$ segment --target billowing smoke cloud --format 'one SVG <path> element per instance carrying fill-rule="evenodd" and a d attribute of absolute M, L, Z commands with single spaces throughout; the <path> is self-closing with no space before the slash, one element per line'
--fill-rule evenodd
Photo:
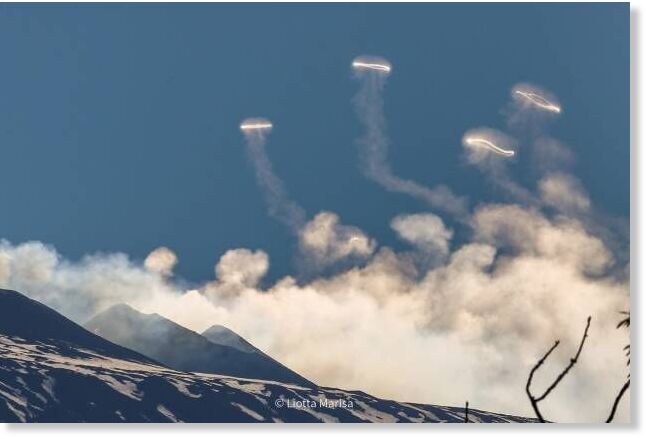
<path fill-rule="evenodd" d="M 97 312 L 117 303 L 130 303 L 137 307 L 144 305 L 146 301 L 154 302 L 159 298 L 177 294 L 177 287 L 173 285 L 167 277 L 158 272 L 151 271 L 141 264 L 134 263 L 123 253 L 88 255 L 78 262 L 70 262 L 62 258 L 53 247 L 37 242 L 27 242 L 15 246 L 5 241 L 0 241 L 0 261 L 3 261 L 0 279 L 0 286 L 17 290 L 56 309 L 73 320 L 82 323 Z"/>
<path fill-rule="evenodd" d="M 391 220 L 391 226 L 401 238 L 408 242 L 425 254 L 443 259 L 449 254 L 449 247 L 450 241 L 453 235 L 453 231 L 447 228 L 441 218 L 436 215 L 428 213 L 422 214 L 400 215 Z"/>
<path fill-rule="evenodd" d="M 216 280 L 208 283 L 202 287 L 199 293 L 196 290 L 190 293 L 210 298 L 214 301 L 226 301 L 236 297 L 246 290 L 259 288 L 259 284 L 263 277 L 267 274 L 269 267 L 269 257 L 264 251 L 260 250 L 253 251 L 241 248 L 229 250 L 221 257 L 215 268 Z"/>
<path fill-rule="evenodd" d="M 199 332 L 216 323 L 227 325 L 279 360 L 322 385 L 361 389 L 380 396 L 404 400 L 459 405 L 468 399 L 472 405 L 503 412 L 532 415 L 524 394 L 524 383 L 531 366 L 557 338 L 563 342 L 535 384 L 540 388 L 570 360 L 588 314 L 593 316 L 593 325 L 579 364 L 544 405 L 548 420 L 596 421 L 606 417 L 610 403 L 626 374 L 622 349 L 628 334 L 615 328 L 621 310 L 629 309 L 628 282 L 608 274 L 616 262 L 611 251 L 576 219 L 561 215 L 553 220 L 538 210 L 511 204 L 482 205 L 471 218 L 474 239 L 451 251 L 447 249 L 451 234 L 436 216 L 419 214 L 397 217 L 391 224 L 405 240 L 446 254 L 444 262 L 421 272 L 408 257 L 383 246 L 364 266 L 350 268 L 340 273 L 299 285 L 289 276 L 265 288 L 259 285 L 270 264 L 265 252 L 238 249 L 227 252 L 216 266 L 216 280 L 191 291 L 129 260 L 125 255 L 96 255 L 73 264 L 60 257 L 52 248 L 35 242 L 14 246 L 4 241 L 0 246 L 0 286 L 18 289 L 80 321 L 115 303 L 126 302 L 145 312 L 157 312 Z M 323 217 L 322 223 L 335 224 L 334 217 Z M 621 413 L 625 420 L 629 412 L 624 408 Z"/>
<path fill-rule="evenodd" d="M 265 252 L 258 250 L 254 252 L 244 249 L 228 250 L 222 257 L 215 268 L 215 272 L 219 280 L 227 284 L 239 285 L 246 287 L 255 287 L 268 271 L 269 265 L 269 260 L 268 256 Z"/>
<path fill-rule="evenodd" d="M 382 93 L 386 78 L 391 72 L 392 68 L 389 62 L 382 58 L 362 56 L 355 59 L 352 66 L 356 76 L 360 83 L 360 88 L 353 100 L 357 114 L 365 129 L 364 136 L 358 140 L 360 165 L 362 170 L 366 177 L 374 181 L 389 191 L 407 194 L 423 201 L 430 206 L 459 217 L 466 214 L 466 200 L 455 195 L 448 187 L 441 185 L 434 188 L 430 188 L 409 180 L 398 177 L 392 170 L 388 158 L 388 146 L 389 142 L 386 132 L 386 126 Z"/>
<path fill-rule="evenodd" d="M 515 199 L 536 207 L 552 209 L 560 214 L 575 218 L 582 223 L 588 232 L 603 240 L 605 245 L 610 249 L 623 266 L 629 263 L 629 225 L 625 219 L 610 216 L 595 208 L 579 179 L 574 175 L 572 170 L 575 160 L 574 154 L 566 145 L 548 134 L 547 124 L 561 114 L 563 110 L 558 98 L 555 94 L 535 85 L 525 84 L 516 84 L 511 91 L 512 102 L 508 115 L 508 126 L 530 150 L 530 154 L 525 155 L 525 159 L 531 159 L 530 166 L 539 176 L 536 186 L 538 195 L 528 197 L 529 191 L 517 191 L 519 195 Z"/>
<path fill-rule="evenodd" d="M 309 258 L 307 262 L 321 268 L 331 265 L 339 261 L 348 260 L 361 261 L 372 255 L 376 247 L 376 242 L 357 227 L 342 225 L 337 214 L 330 212 L 320 212 L 300 231 L 299 243 L 301 252 Z"/>
<path fill-rule="evenodd" d="M 166 247 L 159 247 L 151 252 L 144 261 L 144 266 L 149 270 L 160 274 L 163 276 L 170 276 L 173 274 L 173 270 L 178 261 L 177 255 L 173 251 Z"/>

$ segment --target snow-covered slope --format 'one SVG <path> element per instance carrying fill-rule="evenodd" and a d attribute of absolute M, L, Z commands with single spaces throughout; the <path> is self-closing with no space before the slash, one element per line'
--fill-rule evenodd
<path fill-rule="evenodd" d="M 54 311 L 13 291 L 0 290 L 0 422 L 316 422 L 463 422 L 463 409 L 382 400 L 360 392 L 317 387 L 310 388 L 267 381 L 236 378 L 210 374 L 180 372 L 154 362 L 141 355 L 106 341 L 73 323 Z M 493 414 L 470 409 L 470 420 L 476 422 L 527 422 L 524 418 Z"/>

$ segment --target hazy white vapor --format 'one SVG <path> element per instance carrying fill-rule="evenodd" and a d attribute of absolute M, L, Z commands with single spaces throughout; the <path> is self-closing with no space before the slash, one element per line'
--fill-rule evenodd
<path fill-rule="evenodd" d="M 443 257 L 449 254 L 449 244 L 453 234 L 452 230 L 447 228 L 441 218 L 436 215 L 428 213 L 422 214 L 400 215 L 391 220 L 391 226 L 401 238 L 405 240 L 424 252 L 434 254 Z"/>
<path fill-rule="evenodd" d="M 567 146 L 553 138 L 543 136 L 535 139 L 532 144 L 532 165 L 541 173 L 562 172 L 566 169 L 571 167 L 575 160 L 573 153 Z"/>
<path fill-rule="evenodd" d="M 15 246 L 5 241 L 0 241 L 0 261 L 6 261 L 4 277 L 0 279 L 0 287 L 14 289 L 23 293 L 50 306 L 79 323 L 83 323 L 94 314 L 116 303 L 129 303 L 139 308 L 148 303 L 155 303 L 159 298 L 175 296 L 177 290 L 168 277 L 152 271 L 141 264 L 134 264 L 124 253 L 87 255 L 79 261 L 73 263 L 63 259 L 53 247 L 35 241 L 23 243 Z"/>
<path fill-rule="evenodd" d="M 266 135 L 273 128 L 273 124 L 266 119 L 260 118 L 245 119 L 241 124 L 240 128 L 246 139 L 247 153 L 249 159 L 253 165 L 257 182 L 263 191 L 270 215 L 283 223 L 296 235 L 305 223 L 305 213 L 301 206 L 290 199 L 282 181 L 275 173 L 271 162 L 265 149 Z"/>
<path fill-rule="evenodd" d="M 342 225 L 338 216 L 331 212 L 321 212 L 304 226 L 299 235 L 299 242 L 300 250 L 307 259 L 316 266 L 322 268 L 346 259 L 364 259 L 372 255 L 376 247 L 376 242 L 357 227 Z"/>
<path fill-rule="evenodd" d="M 144 266 L 149 270 L 160 274 L 164 276 L 171 276 L 174 268 L 178 261 L 177 255 L 173 251 L 166 247 L 159 247 L 154 250 L 148 255 L 144 261 Z"/>
<path fill-rule="evenodd" d="M 388 148 L 389 142 L 386 132 L 386 123 L 384 113 L 382 92 L 385 85 L 385 80 L 391 68 L 390 63 L 382 58 L 366 57 L 358 57 L 353 62 L 353 68 L 360 82 L 360 88 L 353 100 L 356 112 L 365 130 L 363 135 L 358 141 L 360 166 L 366 177 L 376 182 L 389 191 L 403 193 L 421 200 L 432 207 L 437 208 L 456 216 L 461 217 L 466 214 L 466 200 L 462 197 L 456 196 L 448 187 L 441 185 L 431 188 L 395 175 L 391 168 L 388 158 Z M 368 68 L 361 65 L 355 66 L 357 62 L 361 64 L 374 64 L 388 67 L 388 71 L 381 69 Z"/>
<path fill-rule="evenodd" d="M 616 261 L 606 245 L 574 218 L 551 219 L 534 209 L 505 204 L 480 206 L 472 219 L 474 239 L 447 253 L 443 263 L 420 272 L 406 256 L 383 246 L 365 265 L 301 284 L 289 276 L 264 289 L 259 285 L 270 264 L 265 252 L 237 249 L 225 253 L 216 266 L 216 280 L 187 292 L 168 278 L 130 261 L 125 255 L 99 255 L 76 262 L 65 261 L 53 248 L 37 243 L 15 245 L 0 243 L 0 287 L 17 289 L 83 323 L 94 313 L 123 301 L 145 312 L 157 312 L 198 332 L 216 323 L 228 326 L 288 366 L 322 385 L 359 389 L 388 398 L 460 406 L 464 400 L 477 401 L 477 406 L 501 412 L 531 415 L 531 408 L 525 402 L 524 385 L 530 367 L 557 338 L 563 341 L 537 386 L 559 371 L 575 350 L 586 315 L 594 316 L 590 338 L 576 368 L 545 406 L 547 419 L 570 421 L 597 421 L 607 416 L 608 406 L 627 373 L 622 349 L 629 334 L 615 328 L 620 310 L 629 309 L 629 282 L 606 274 Z M 423 214 L 402 216 L 392 223 L 402 237 L 417 246 L 446 250 L 452 233 L 436 218 Z M 629 413 L 627 402 L 620 412 L 625 421 Z"/>
<path fill-rule="evenodd" d="M 215 268 L 215 272 L 219 280 L 228 284 L 235 284 L 250 287 L 255 287 L 268 271 L 269 265 L 269 260 L 268 256 L 265 252 L 260 250 L 252 251 L 245 249 L 234 249 L 226 252 L 221 258 Z"/>
<path fill-rule="evenodd" d="M 589 210 L 591 206 L 590 200 L 585 190 L 576 178 L 568 174 L 555 172 L 548 174 L 539 181 L 539 191 L 542 201 L 547 205 L 558 209 L 560 212 L 572 215 L 580 214 Z"/>

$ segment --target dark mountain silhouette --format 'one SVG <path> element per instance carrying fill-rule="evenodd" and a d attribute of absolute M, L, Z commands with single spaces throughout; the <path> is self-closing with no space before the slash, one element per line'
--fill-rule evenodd
<path fill-rule="evenodd" d="M 0 334 L 19 337 L 28 341 L 37 341 L 46 342 L 53 339 L 58 343 L 68 343 L 81 347 L 90 348 L 97 352 L 105 352 L 135 361 L 155 362 L 151 359 L 141 354 L 111 342 L 90 332 L 44 305 L 15 291 L 0 289 Z"/>
<path fill-rule="evenodd" d="M 144 314 L 125 304 L 118 304 L 97 315 L 84 325 L 87 329 L 115 343 L 141 353 L 178 370 L 218 374 L 238 377 L 270 380 L 310 387 L 314 387 L 313 383 L 284 366 L 250 345 L 252 351 L 245 351 L 223 344 L 216 344 L 205 337 L 157 314 Z"/>
<path fill-rule="evenodd" d="M 51 309 L 14 291 L 0 290 L 0 422 L 464 422 L 464 409 L 460 408 L 403 403 L 375 398 L 364 393 L 320 387 L 310 388 L 267 381 L 225 377 L 216 375 L 182 372 L 171 369 L 128 349 L 118 346 L 91 333 Z M 469 409 L 470 422 L 532 422 L 525 418 L 495 414 Z"/>

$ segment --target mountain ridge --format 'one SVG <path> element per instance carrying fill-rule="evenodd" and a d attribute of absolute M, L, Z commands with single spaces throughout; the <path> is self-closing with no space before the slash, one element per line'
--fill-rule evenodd
<path fill-rule="evenodd" d="M 198 333 L 182 326 L 158 314 L 145 314 L 125 304 L 117 304 L 93 317 L 83 327 L 112 342 L 126 347 L 178 370 L 190 372 L 213 373 L 238 377 L 262 379 L 294 384 L 314 388 L 315 384 L 255 348 L 249 353 L 230 346 L 215 343 Z"/>
<path fill-rule="evenodd" d="M 264 380 L 239 378 L 212 374 L 177 371 L 95 335 L 51 309 L 14 291 L 0 290 L 0 422 L 222 422 L 464 422 L 464 409 L 379 399 L 365 393 L 322 387 L 311 388 Z M 531 419 L 469 409 L 470 422 L 535 422 Z M 44 324 L 35 326 L 36 319 Z"/>
<path fill-rule="evenodd" d="M 134 360 L 156 363 L 154 360 L 136 351 L 128 349 L 120 345 L 113 343 L 86 330 L 81 326 L 61 315 L 45 305 L 14 290 L 0 289 L 0 334 L 9 335 L 17 335 L 27 340 L 33 340 L 44 341 L 50 339 L 91 347 L 99 351 L 103 350 L 116 351 Z M 26 320 L 23 314 L 29 314 L 31 318 Z"/>
<path fill-rule="evenodd" d="M 228 346 L 246 352 L 262 352 L 245 339 L 230 329 L 222 325 L 217 324 L 211 326 L 200 334 L 214 343 Z"/>

